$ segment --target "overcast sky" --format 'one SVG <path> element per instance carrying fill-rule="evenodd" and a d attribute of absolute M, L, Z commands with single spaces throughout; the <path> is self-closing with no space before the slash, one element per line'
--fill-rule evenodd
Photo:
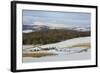
<path fill-rule="evenodd" d="M 34 25 L 36 21 L 37 22 L 46 23 L 55 24 L 69 26 L 90 26 L 91 18 L 91 14 L 89 13 L 84 13 L 80 12 L 82 13 L 76 12 L 60 12 L 46 11 L 42 11 L 28 10 L 23 10 L 23 24 L 26 25 Z"/>

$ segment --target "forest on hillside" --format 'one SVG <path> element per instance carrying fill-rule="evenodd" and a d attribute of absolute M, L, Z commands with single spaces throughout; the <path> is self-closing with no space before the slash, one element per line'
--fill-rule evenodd
<path fill-rule="evenodd" d="M 39 31 L 28 33 L 23 33 L 23 45 L 28 45 L 35 44 L 33 45 L 40 44 L 42 45 L 47 44 L 54 43 L 62 41 L 69 39 L 80 37 L 90 36 L 91 35 L 90 31 L 83 31 L 71 30 L 57 29 L 51 29 L 53 30 L 43 31 Z"/>

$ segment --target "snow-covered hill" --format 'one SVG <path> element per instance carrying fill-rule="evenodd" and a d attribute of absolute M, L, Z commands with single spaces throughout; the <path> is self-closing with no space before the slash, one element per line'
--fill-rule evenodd
<path fill-rule="evenodd" d="M 78 37 L 80 38 L 76 38 L 67 40 L 61 42 L 50 44 L 40 46 L 44 48 L 47 47 L 57 47 L 59 48 L 62 47 L 60 48 L 65 47 L 70 47 L 68 46 L 76 45 L 84 43 L 90 43 L 91 42 L 91 38 L 89 37 Z"/>
<path fill-rule="evenodd" d="M 83 27 L 81 26 L 71 26 L 70 24 L 70 26 L 66 24 L 67 25 L 63 24 L 58 24 L 52 23 L 48 23 L 44 22 L 46 23 L 38 22 L 34 22 L 34 24 L 28 25 L 23 25 L 23 30 L 25 34 L 25 30 L 32 30 L 33 32 L 38 31 L 44 31 L 52 29 L 63 29 L 67 30 L 65 29 L 69 30 L 67 29 L 71 30 L 84 31 L 90 31 L 91 30 L 90 26 Z M 27 31 L 26 32 L 27 34 Z"/>
<path fill-rule="evenodd" d="M 25 46 L 29 49 L 23 49 L 23 53 L 29 53 L 27 54 L 37 53 L 39 56 L 39 51 L 40 53 L 43 52 L 44 53 L 45 52 L 49 54 L 52 53 L 50 54 L 55 54 L 51 56 L 36 57 L 23 57 L 23 62 L 27 63 L 34 62 L 39 62 L 54 61 L 63 61 L 78 60 L 86 60 L 91 59 L 91 51 L 90 47 L 88 48 L 83 47 L 75 48 L 76 47 L 70 48 L 66 48 L 73 45 L 76 45 L 84 43 L 91 43 L 90 40 L 91 42 L 90 38 L 91 39 L 90 37 L 79 37 L 81 38 L 76 38 L 68 40 L 63 41 L 61 42 L 50 44 L 43 45 L 38 47 L 34 47 L 34 49 L 30 44 L 30 48 L 27 47 L 29 46 Z M 49 47 L 56 47 L 56 49 L 43 50 L 43 48 L 49 48 L 47 47 L 51 48 Z"/>

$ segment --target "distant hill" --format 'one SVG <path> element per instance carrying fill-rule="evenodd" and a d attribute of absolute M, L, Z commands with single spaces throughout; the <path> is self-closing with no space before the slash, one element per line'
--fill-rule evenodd
<path fill-rule="evenodd" d="M 45 31 L 53 29 L 58 29 L 71 30 L 84 31 L 90 31 L 92 29 L 89 27 L 81 27 L 77 26 L 73 27 L 59 27 L 55 26 L 43 25 L 23 25 L 23 33 L 27 33 L 39 31 Z"/>

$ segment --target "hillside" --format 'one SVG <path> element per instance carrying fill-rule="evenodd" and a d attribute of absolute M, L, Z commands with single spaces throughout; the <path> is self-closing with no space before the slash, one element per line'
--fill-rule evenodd
<path fill-rule="evenodd" d="M 31 48 L 23 48 L 23 62 L 39 62 L 43 61 L 41 62 L 50 61 L 63 61 L 67 60 L 65 61 L 72 60 L 87 60 L 91 58 L 91 38 L 89 37 L 81 37 L 77 38 L 71 39 L 56 43 L 49 44 L 38 46 L 41 48 L 37 48 L 32 45 L 31 44 Z M 23 45 L 24 47 L 28 47 L 28 45 Z M 83 45 L 87 45 L 85 44 L 89 45 L 88 47 Z M 54 49 L 52 49 L 52 47 L 57 47 Z M 48 48 L 47 50 L 45 49 Z"/>
<path fill-rule="evenodd" d="M 88 44 L 90 49 L 91 38 L 89 37 L 78 37 L 80 38 L 75 38 L 67 40 L 61 42 L 50 44 L 43 45 L 40 47 L 45 48 L 46 47 L 50 47 L 63 48 L 61 47 L 66 48 L 74 48 L 72 47 L 77 48 L 77 47 L 81 48 L 84 47 L 82 48 L 86 48 L 86 46 L 83 46 L 87 44 L 87 46 Z M 80 45 L 81 45 L 81 46 L 80 47 Z"/>
<path fill-rule="evenodd" d="M 39 31 L 27 33 L 23 33 L 23 43 L 24 45 L 35 44 L 41 44 L 42 45 L 47 44 L 54 43 L 62 41 L 69 39 L 80 37 L 90 36 L 90 31 L 79 31 L 75 30 L 63 29 L 52 29 L 50 30 L 51 29 L 44 31 Z"/>

